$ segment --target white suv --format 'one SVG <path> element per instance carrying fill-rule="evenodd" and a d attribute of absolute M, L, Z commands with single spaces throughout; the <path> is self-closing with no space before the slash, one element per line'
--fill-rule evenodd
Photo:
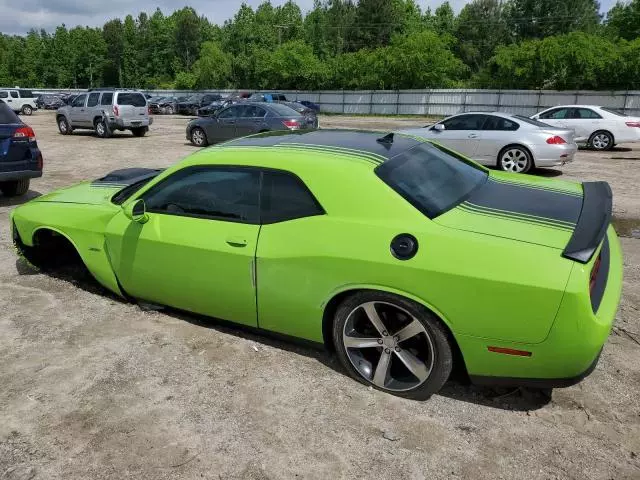
<path fill-rule="evenodd" d="M 14 88 L 0 88 L 0 100 L 4 101 L 14 112 L 26 115 L 31 115 L 37 108 L 36 103 L 36 99 L 31 91 L 29 90 Z"/>

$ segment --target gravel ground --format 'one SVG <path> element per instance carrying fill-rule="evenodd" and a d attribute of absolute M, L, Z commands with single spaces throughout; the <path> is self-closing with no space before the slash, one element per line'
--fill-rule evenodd
<path fill-rule="evenodd" d="M 624 234 L 625 274 L 623 298 L 616 325 L 595 372 L 578 386 L 548 392 L 523 389 L 487 389 L 452 381 L 428 402 L 413 402 L 371 390 L 348 378 L 330 354 L 252 334 L 225 325 L 181 313 L 144 311 L 109 294 L 89 279 L 65 272 L 45 276 L 16 259 L 9 237 L 8 212 L 22 201 L 0 197 L 0 386 L 0 479 L 231 479 L 424 478 L 629 479 L 640 479 L 640 248 L 640 199 L 640 149 L 622 148 L 605 154 L 580 151 L 574 163 L 561 169 L 535 173 L 581 180 L 605 179 L 613 185 L 616 220 Z M 51 112 L 39 112 L 27 121 L 35 128 L 45 159 L 46 176 L 33 182 L 28 198 L 80 180 L 96 178 L 114 169 L 131 166 L 166 166 L 196 150 L 184 140 L 185 118 L 157 117 L 149 136 L 139 139 L 124 133 L 106 141 L 81 133 L 68 137 L 58 136 Z M 372 118 L 321 117 L 322 126 L 387 129 L 424 124 L 424 120 Z"/>

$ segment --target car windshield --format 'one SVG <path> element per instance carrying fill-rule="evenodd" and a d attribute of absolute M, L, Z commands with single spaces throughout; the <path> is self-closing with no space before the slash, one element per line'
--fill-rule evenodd
<path fill-rule="evenodd" d="M 429 218 L 435 218 L 461 203 L 477 187 L 484 183 L 488 177 L 486 171 L 468 161 L 458 158 L 448 151 L 433 144 L 423 143 L 400 154 L 376 168 L 376 174 L 388 185 L 415 207 Z"/>
<path fill-rule="evenodd" d="M 189 97 L 188 97 L 186 101 L 191 102 L 198 102 L 201 100 L 202 96 L 203 95 L 193 95 Z"/>
<path fill-rule="evenodd" d="M 629 116 L 617 110 L 612 109 L 605 107 L 600 107 L 600 109 L 604 111 L 612 114 L 618 116 L 622 117 L 626 117 Z"/>
<path fill-rule="evenodd" d="M 300 116 L 299 113 L 284 104 L 272 103 L 273 104 L 269 104 L 271 109 L 275 113 L 280 116 Z"/>

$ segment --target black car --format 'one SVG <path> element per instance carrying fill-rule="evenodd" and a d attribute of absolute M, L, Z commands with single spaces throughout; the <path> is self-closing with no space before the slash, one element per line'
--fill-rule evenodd
<path fill-rule="evenodd" d="M 274 102 L 286 105 L 305 117 L 308 127 L 315 128 L 319 128 L 319 121 L 315 110 L 312 109 L 299 102 Z"/>
<path fill-rule="evenodd" d="M 149 107 L 150 113 L 155 114 L 174 114 L 178 109 L 178 99 L 174 97 L 155 97 L 149 100 Z"/>
<path fill-rule="evenodd" d="M 39 96 L 36 100 L 36 105 L 39 109 L 52 110 L 56 110 L 62 106 L 67 104 L 62 100 L 61 96 L 52 94 L 44 94 Z"/>
<path fill-rule="evenodd" d="M 236 95 L 232 95 L 219 100 L 215 101 L 208 105 L 199 109 L 198 110 L 197 115 L 203 117 L 210 116 L 214 114 L 222 109 L 234 104 L 245 101 L 246 97 Z"/>
<path fill-rule="evenodd" d="M 320 111 L 320 106 L 317 104 L 310 101 L 304 100 L 296 100 L 296 102 L 301 104 L 313 110 L 317 113 L 321 112 Z"/>
<path fill-rule="evenodd" d="M 221 100 L 222 96 L 218 94 L 194 94 L 185 101 L 181 102 L 177 104 L 178 113 L 184 115 L 196 115 L 199 109 L 209 105 L 213 102 Z"/>
<path fill-rule="evenodd" d="M 0 100 L 0 191 L 6 196 L 24 195 L 29 189 L 30 179 L 42 176 L 43 160 L 41 152 L 38 147 L 33 129 L 22 122 L 18 116 L 12 111 L 10 107 Z"/>

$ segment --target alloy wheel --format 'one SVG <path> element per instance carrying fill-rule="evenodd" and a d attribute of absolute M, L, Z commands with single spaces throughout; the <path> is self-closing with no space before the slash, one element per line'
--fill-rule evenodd
<path fill-rule="evenodd" d="M 96 131 L 97 135 L 101 137 L 104 136 L 105 132 L 105 126 L 103 122 L 101 121 L 100 121 L 96 123 Z"/>
<path fill-rule="evenodd" d="M 604 133 L 599 133 L 594 136 L 592 140 L 592 145 L 594 149 L 601 150 L 606 150 L 610 146 L 611 140 L 608 134 Z"/>
<path fill-rule="evenodd" d="M 414 389 L 424 383 L 430 377 L 434 364 L 434 348 L 432 338 L 422 322 L 406 310 L 392 303 L 380 301 L 372 301 L 361 304 L 351 311 L 344 325 L 342 339 L 348 359 L 359 374 L 365 379 L 382 389 L 400 392 Z"/>
<path fill-rule="evenodd" d="M 501 168 L 505 171 L 516 173 L 522 173 L 527 169 L 529 161 L 527 155 L 521 149 L 515 148 L 506 150 L 501 157 Z"/>
<path fill-rule="evenodd" d="M 67 122 L 63 119 L 61 120 L 60 120 L 58 124 L 60 132 L 63 134 L 66 134 L 68 129 L 68 127 Z"/>
<path fill-rule="evenodd" d="M 196 146 L 203 146 L 205 142 L 206 141 L 204 132 L 201 129 L 197 128 L 193 130 L 191 135 L 192 141 Z"/>

